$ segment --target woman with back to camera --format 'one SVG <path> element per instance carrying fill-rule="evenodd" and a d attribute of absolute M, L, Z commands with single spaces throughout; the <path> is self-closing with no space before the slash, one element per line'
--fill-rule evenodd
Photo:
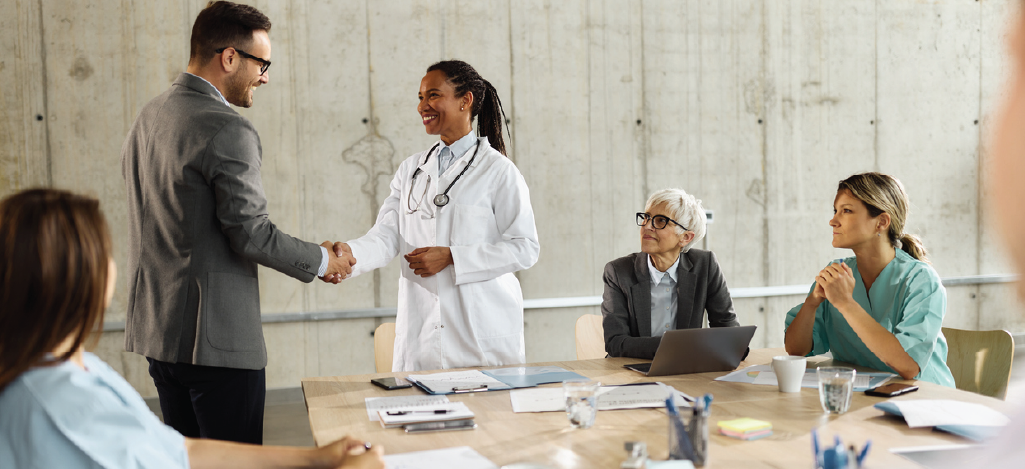
<path fill-rule="evenodd" d="M 880 370 L 893 371 L 905 379 L 916 379 L 953 387 L 954 380 L 946 364 L 947 344 L 940 330 L 946 307 L 945 290 L 938 275 L 928 262 L 925 248 L 917 237 L 903 232 L 908 213 L 908 201 L 903 185 L 894 177 L 878 173 L 855 174 L 840 182 L 834 202 L 834 215 L 829 222 L 833 233 L 832 246 L 854 250 L 854 256 L 829 264 L 818 275 L 805 302 L 789 311 L 786 319 L 785 348 L 790 355 L 816 355 L 831 351 L 834 359 Z"/>
<path fill-rule="evenodd" d="M 84 350 L 87 342 L 95 344 L 102 329 L 104 311 L 113 296 L 116 272 L 108 229 L 97 200 L 57 190 L 37 189 L 18 193 L 0 200 L 0 403 L 0 468 L 210 468 L 233 467 L 262 468 L 304 467 L 315 468 L 383 468 L 382 449 L 348 437 L 321 448 L 272 447 L 184 437 L 154 416 L 138 393 L 101 359 Z"/>
<path fill-rule="evenodd" d="M 665 189 L 650 195 L 644 211 L 636 214 L 641 240 L 641 252 L 616 259 L 606 264 L 603 279 L 605 285 L 602 306 L 604 334 L 607 354 L 613 357 L 653 358 L 665 332 L 672 329 L 701 328 L 706 310 L 710 327 L 738 326 L 731 297 L 721 270 L 713 252 L 690 248 L 705 235 L 706 226 L 705 213 L 699 201 L 681 189 Z"/>
<path fill-rule="evenodd" d="M 402 253 L 407 265 L 402 268 L 399 284 L 393 371 L 409 371 L 525 363 L 522 294 L 514 272 L 531 267 L 538 260 L 539 246 L 528 190 L 522 175 L 507 157 L 502 130 L 504 115 L 496 89 L 467 63 L 452 59 L 431 65 L 420 83 L 418 110 L 427 134 L 440 136 L 440 140 L 425 151 L 409 157 L 400 166 L 391 183 L 391 193 L 382 206 L 374 226 L 364 236 L 335 248 L 349 250 L 358 261 L 352 275 L 358 275 L 386 265 Z M 478 122 L 476 134 L 471 124 L 476 117 Z"/>

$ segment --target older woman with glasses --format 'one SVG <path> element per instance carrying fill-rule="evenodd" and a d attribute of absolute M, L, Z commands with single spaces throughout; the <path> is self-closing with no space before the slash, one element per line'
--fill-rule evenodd
<path fill-rule="evenodd" d="M 606 265 L 603 276 L 604 286 L 602 309 L 606 350 L 611 357 L 653 358 L 663 334 L 670 329 L 701 328 L 706 310 L 710 327 L 727 327 L 738 326 L 730 294 L 714 253 L 690 248 L 705 235 L 706 224 L 704 211 L 699 201 L 681 189 L 665 189 L 650 195 L 644 212 L 637 213 L 637 223 L 640 227 L 641 251 L 613 260 Z"/>

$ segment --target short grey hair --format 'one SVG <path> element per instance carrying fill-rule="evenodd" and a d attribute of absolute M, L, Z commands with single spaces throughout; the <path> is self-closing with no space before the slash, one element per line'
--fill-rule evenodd
<path fill-rule="evenodd" d="M 672 218 L 696 235 L 688 244 L 683 247 L 682 251 L 687 252 L 691 247 L 706 235 L 706 216 L 700 200 L 680 189 L 674 188 L 658 190 L 647 199 L 645 210 L 664 203 Z M 682 235 L 687 231 L 672 223 L 678 234 Z"/>

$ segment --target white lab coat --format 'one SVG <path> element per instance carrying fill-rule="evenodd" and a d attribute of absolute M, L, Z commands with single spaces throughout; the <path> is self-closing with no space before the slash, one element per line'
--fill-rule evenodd
<path fill-rule="evenodd" d="M 438 150 L 425 161 L 427 151 L 410 156 L 400 166 L 390 185 L 390 194 L 383 204 L 375 224 L 367 234 L 348 243 L 356 260 L 352 276 L 385 266 L 394 258 L 420 247 L 449 246 L 455 264 L 428 278 L 416 276 L 403 258 L 399 283 L 393 371 L 410 371 L 525 363 L 522 295 L 519 283 L 513 272 L 529 268 L 537 261 L 540 248 L 527 186 L 521 174 L 511 161 L 493 148 L 485 137 L 479 139 L 479 151 L 475 161 L 449 192 L 450 202 L 439 209 L 433 202 L 435 195 L 443 192 L 463 169 L 477 148 L 473 146 L 454 162 L 438 180 Z M 409 215 L 408 201 L 414 209 L 422 194 L 423 198 L 418 211 Z M 412 176 L 418 167 L 422 171 L 411 188 Z"/>

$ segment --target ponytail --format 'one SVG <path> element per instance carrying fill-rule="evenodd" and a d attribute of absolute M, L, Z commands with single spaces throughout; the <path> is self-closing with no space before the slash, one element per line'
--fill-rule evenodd
<path fill-rule="evenodd" d="M 474 100 L 471 110 L 471 118 L 477 117 L 478 122 L 478 135 L 487 137 L 491 146 L 504 155 L 508 157 L 502 130 L 502 124 L 506 120 L 502 105 L 496 89 L 486 80 L 481 77 L 472 66 L 463 61 L 455 60 L 449 60 L 436 63 L 427 68 L 427 72 L 438 70 L 445 74 L 448 82 L 452 84 L 455 91 L 456 96 L 462 96 L 469 92 L 473 94 Z"/>
<path fill-rule="evenodd" d="M 478 118 L 478 134 L 487 137 L 491 145 L 498 151 L 504 155 L 508 156 L 506 151 L 502 129 L 502 124 L 506 119 L 497 91 L 490 82 L 482 78 L 485 91 L 483 95 L 479 97 L 480 103 Z"/>
<path fill-rule="evenodd" d="M 902 234 L 895 244 L 912 257 L 923 262 L 930 263 L 927 257 L 927 251 L 922 242 L 916 235 L 908 234 Z"/>

